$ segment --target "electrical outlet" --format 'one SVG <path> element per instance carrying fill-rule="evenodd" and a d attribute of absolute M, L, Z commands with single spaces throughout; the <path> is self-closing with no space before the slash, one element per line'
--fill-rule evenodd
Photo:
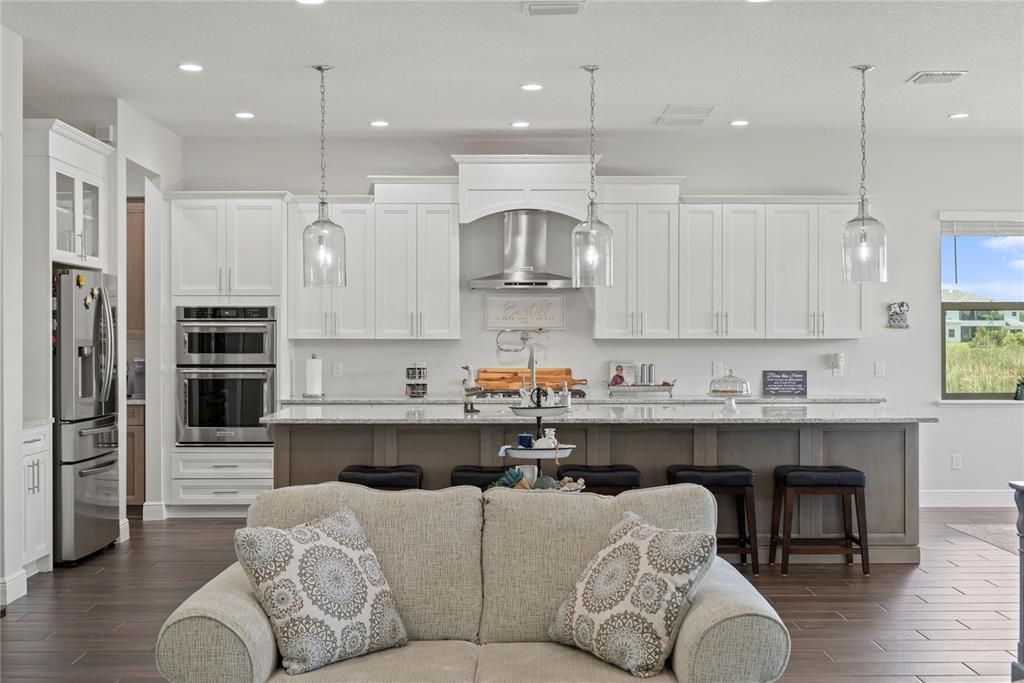
<path fill-rule="evenodd" d="M 877 378 L 882 378 L 886 377 L 886 363 L 882 361 L 876 361 L 874 365 L 874 376 Z"/>
<path fill-rule="evenodd" d="M 954 453 L 951 457 L 951 470 L 963 470 L 962 454 Z"/>
<path fill-rule="evenodd" d="M 339 361 L 332 363 L 332 373 L 333 377 L 342 377 L 343 373 L 343 363 Z"/>
<path fill-rule="evenodd" d="M 720 361 L 715 361 L 712 365 L 712 375 L 715 377 L 720 377 L 724 375 L 724 363 Z"/>

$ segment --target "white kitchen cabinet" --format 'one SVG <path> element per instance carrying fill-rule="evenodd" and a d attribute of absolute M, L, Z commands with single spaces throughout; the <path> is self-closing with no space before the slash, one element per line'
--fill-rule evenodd
<path fill-rule="evenodd" d="M 718 322 L 721 316 L 722 262 L 722 205 L 682 205 L 680 215 L 679 299 L 680 307 L 679 324 L 681 338 L 712 338 L 718 335 Z"/>
<path fill-rule="evenodd" d="M 346 240 L 346 288 L 303 286 L 302 234 L 305 227 L 318 216 L 318 204 L 313 201 L 291 203 L 288 232 L 288 321 L 289 337 L 293 339 L 352 339 L 373 338 L 375 332 L 374 311 L 374 209 L 372 204 L 330 204 L 330 218 L 344 228 Z"/>
<path fill-rule="evenodd" d="M 106 261 L 107 240 L 111 224 L 107 211 L 107 168 L 113 148 L 58 120 L 50 119 L 31 119 L 25 121 L 24 155 L 25 165 L 26 222 L 48 226 L 50 260 L 72 266 L 102 269 Z"/>
<path fill-rule="evenodd" d="M 275 296 L 280 294 L 283 241 L 283 198 L 248 197 L 230 198 L 213 195 L 209 197 L 187 198 L 173 198 L 171 202 L 172 291 L 175 295 L 248 296 Z"/>
<path fill-rule="evenodd" d="M 594 338 L 677 338 L 679 333 L 678 286 L 678 261 L 679 213 L 677 204 L 605 204 L 599 208 L 599 217 L 611 227 L 613 232 L 613 287 L 595 289 L 595 317 Z"/>
<path fill-rule="evenodd" d="M 765 280 L 766 284 L 766 337 L 792 339 L 817 337 L 818 300 L 818 206 L 813 204 L 779 204 L 766 206 Z"/>
<path fill-rule="evenodd" d="M 377 204 L 375 208 L 375 307 L 376 339 L 456 339 L 460 336 L 459 313 L 459 254 L 457 205 L 450 204 Z"/>
<path fill-rule="evenodd" d="M 23 433 L 22 444 L 22 462 L 24 501 L 23 507 L 24 523 L 24 543 L 22 564 L 27 567 L 51 554 L 52 544 L 52 485 L 50 435 L 49 427 L 39 429 L 27 430 Z M 34 574 L 37 565 L 30 568 Z"/>
<path fill-rule="evenodd" d="M 817 333 L 820 338 L 847 339 L 864 337 L 866 329 L 866 308 L 868 292 L 862 284 L 845 282 L 843 274 L 842 239 L 843 230 L 847 222 L 857 215 L 857 204 L 818 205 L 818 302 Z"/>

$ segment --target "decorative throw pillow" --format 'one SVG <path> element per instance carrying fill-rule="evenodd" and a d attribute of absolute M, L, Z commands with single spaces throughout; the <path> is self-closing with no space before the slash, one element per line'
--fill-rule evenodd
<path fill-rule="evenodd" d="M 267 527 L 243 528 L 235 532 L 235 552 L 254 587 L 256 596 L 270 620 L 287 674 L 298 674 L 314 670 L 334 662 L 407 643 L 407 633 L 396 607 L 391 590 L 359 521 L 350 509 L 344 508 L 315 522 L 285 530 Z"/>
<path fill-rule="evenodd" d="M 649 677 L 660 673 L 675 642 L 682 620 L 689 608 L 693 589 L 707 571 L 715 557 L 716 540 L 713 534 L 665 529 L 643 524 L 638 515 L 628 511 L 610 533 L 608 543 L 590 562 L 580 576 L 573 590 L 560 607 L 549 631 L 552 640 L 582 649 L 639 677 Z"/>

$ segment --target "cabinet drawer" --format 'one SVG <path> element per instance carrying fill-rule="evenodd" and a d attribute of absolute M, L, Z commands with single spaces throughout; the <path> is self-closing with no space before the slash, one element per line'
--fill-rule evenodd
<path fill-rule="evenodd" d="M 179 479 L 172 481 L 171 492 L 171 503 L 182 505 L 248 505 L 255 501 L 258 495 L 273 488 L 273 479 Z"/>
<path fill-rule="evenodd" d="M 145 422 L 145 405 L 127 405 L 127 426 L 144 426 Z"/>
<path fill-rule="evenodd" d="M 36 428 L 29 430 L 24 430 L 22 436 L 22 455 L 27 456 L 50 450 L 51 434 L 51 430 L 49 426 L 41 428 Z"/>
<path fill-rule="evenodd" d="M 273 478 L 273 451 L 269 449 L 263 452 L 244 452 L 176 451 L 171 453 L 171 475 L 173 479 L 186 478 L 212 478 L 236 479 Z"/>

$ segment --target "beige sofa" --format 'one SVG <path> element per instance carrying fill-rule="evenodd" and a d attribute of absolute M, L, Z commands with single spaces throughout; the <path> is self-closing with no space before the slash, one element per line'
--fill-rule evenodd
<path fill-rule="evenodd" d="M 319 518 L 344 505 L 354 510 L 363 524 L 389 581 L 411 641 L 407 646 L 344 661 L 295 678 L 282 671 L 272 630 L 239 564 L 232 565 L 186 600 L 167 620 L 159 635 L 155 653 L 159 670 L 169 680 L 179 682 L 343 681 L 347 683 L 436 682 L 476 681 L 482 683 L 633 681 L 634 677 L 583 652 L 548 641 L 547 632 L 557 608 L 590 558 L 605 544 L 608 531 L 625 511 L 634 511 L 655 525 L 680 529 L 714 531 L 717 512 L 714 499 L 702 486 L 678 485 L 627 492 L 616 497 L 493 489 L 484 493 L 470 486 L 433 491 L 382 492 L 351 484 L 331 483 L 275 490 L 261 495 L 248 512 L 249 525 L 289 527 Z M 789 633 L 772 607 L 737 571 L 719 557 L 698 588 L 666 670 L 653 681 L 708 682 L 773 681 L 784 673 L 790 650 Z"/>

